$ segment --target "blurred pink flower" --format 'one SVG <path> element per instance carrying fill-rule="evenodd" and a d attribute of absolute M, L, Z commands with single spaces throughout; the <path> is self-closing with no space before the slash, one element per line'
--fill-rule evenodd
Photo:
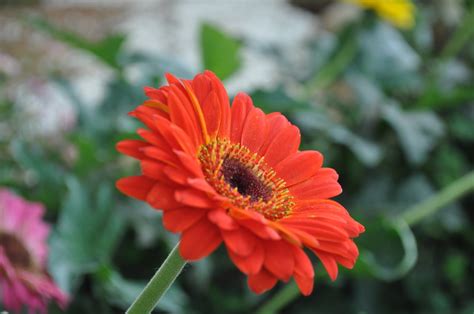
<path fill-rule="evenodd" d="M 48 300 L 54 300 L 63 308 L 68 304 L 68 298 L 55 284 L 45 271 L 48 249 L 46 242 L 50 228 L 42 219 L 44 212 L 44 207 L 38 203 L 32 203 L 25 200 L 5 189 L 0 189 L 0 300 L 6 310 L 20 312 L 24 306 L 32 313 L 46 313 Z"/>

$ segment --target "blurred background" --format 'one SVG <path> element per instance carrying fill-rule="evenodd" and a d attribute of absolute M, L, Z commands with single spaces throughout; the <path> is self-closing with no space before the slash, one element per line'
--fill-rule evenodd
<path fill-rule="evenodd" d="M 338 170 L 344 193 L 338 199 L 368 230 L 356 241 L 362 253 L 354 271 L 343 271 L 336 282 L 331 282 L 318 262 L 315 291 L 309 298 L 294 295 L 281 306 L 280 313 L 474 313 L 474 198 L 472 193 L 434 211 L 413 216 L 420 204 L 474 169 L 474 1 L 462 0 L 415 1 L 409 9 L 396 9 L 396 1 L 240 0 L 169 1 L 0 0 L 0 187 L 8 187 L 29 200 L 43 202 L 47 208 L 47 220 L 54 226 L 50 241 L 49 272 L 59 285 L 73 297 L 67 313 L 123 313 L 177 241 L 177 237 L 162 229 L 160 213 L 119 193 L 114 187 L 115 179 L 138 172 L 138 163 L 117 153 L 113 145 L 121 139 L 133 137 L 138 123 L 126 114 L 145 99 L 142 86 L 161 86 L 166 71 L 188 79 L 203 69 L 211 69 L 223 80 L 231 97 L 241 90 L 250 94 L 256 104 L 267 112 L 280 111 L 302 129 L 302 149 L 317 149 L 325 155 L 325 164 Z M 259 297 L 248 290 L 244 276 L 237 271 L 222 248 L 212 256 L 188 266 L 158 306 L 157 313 L 252 313 L 278 293 L 284 284 Z M 52 304 L 50 313 L 63 313 Z"/>

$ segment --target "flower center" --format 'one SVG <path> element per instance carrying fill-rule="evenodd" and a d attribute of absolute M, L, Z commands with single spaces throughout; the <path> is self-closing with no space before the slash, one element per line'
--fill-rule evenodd
<path fill-rule="evenodd" d="M 293 197 L 289 193 L 285 181 L 276 176 L 275 171 L 265 163 L 264 158 L 246 148 L 238 143 L 231 143 L 226 139 L 215 139 L 209 143 L 200 147 L 198 157 L 201 163 L 206 179 L 216 190 L 220 194 L 228 198 L 233 205 L 240 208 L 248 210 L 252 210 L 260 213 L 270 220 L 278 220 L 288 215 L 294 205 L 292 201 Z"/>
<path fill-rule="evenodd" d="M 224 177 L 224 179 L 232 188 L 236 188 L 241 195 L 250 197 L 250 202 L 255 202 L 259 200 L 268 201 L 270 198 L 272 191 L 270 187 L 265 185 L 255 174 L 238 160 L 233 158 L 225 158 L 221 167 L 221 172 Z"/>
<path fill-rule="evenodd" d="M 8 259 L 13 266 L 21 268 L 28 268 L 32 266 L 32 262 L 31 257 L 28 251 L 21 241 L 15 236 L 10 234 L 4 233 L 0 231 L 0 246 L 4 251 Z"/>

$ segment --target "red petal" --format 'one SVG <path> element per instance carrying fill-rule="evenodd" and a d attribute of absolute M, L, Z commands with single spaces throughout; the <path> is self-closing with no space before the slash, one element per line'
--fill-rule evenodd
<path fill-rule="evenodd" d="M 231 111 L 232 118 L 231 123 L 231 132 L 230 137 L 231 141 L 235 143 L 239 143 L 241 139 L 242 132 L 247 115 L 251 111 L 253 107 L 253 103 L 250 97 L 243 93 L 238 93 L 235 97 L 232 104 Z"/>
<path fill-rule="evenodd" d="M 267 269 L 274 275 L 278 278 L 285 281 L 289 280 L 294 271 L 295 262 L 293 252 L 292 246 L 285 241 L 266 241 L 264 245 L 265 247 L 265 259 L 264 264 Z"/>
<path fill-rule="evenodd" d="M 146 200 L 152 207 L 159 209 L 166 209 L 164 210 L 170 209 L 179 208 L 183 206 L 175 200 L 174 195 L 174 189 L 164 184 L 155 184 L 154 186 L 148 194 Z"/>
<path fill-rule="evenodd" d="M 313 289 L 314 283 L 314 277 L 305 277 L 301 275 L 295 273 L 294 278 L 296 283 L 301 293 L 305 296 L 309 296 L 311 293 Z"/>
<path fill-rule="evenodd" d="M 261 270 L 264 260 L 264 249 L 262 245 L 257 242 L 255 246 L 253 251 L 247 256 L 242 256 L 237 254 L 231 250 L 227 246 L 227 249 L 229 256 L 238 269 L 247 275 L 252 274 L 257 274 Z"/>
<path fill-rule="evenodd" d="M 116 186 L 118 190 L 119 190 L 126 195 L 145 201 L 149 193 L 152 189 L 156 182 L 155 181 L 144 176 L 131 176 L 129 177 L 121 178 L 116 182 Z"/>
<path fill-rule="evenodd" d="M 210 223 L 206 217 L 204 217 L 198 222 L 188 229 L 187 229 L 182 233 L 181 240 L 179 247 L 180 253 L 183 258 L 190 261 L 197 260 L 210 254 L 221 244 L 222 240 L 219 230 L 214 224 Z"/>
<path fill-rule="evenodd" d="M 200 191 L 193 189 L 185 189 L 181 190 L 176 190 L 174 194 L 176 201 L 185 205 L 201 208 L 211 208 L 215 206 L 215 203 L 204 193 Z"/>
<path fill-rule="evenodd" d="M 244 220 L 239 220 L 239 224 L 240 224 L 248 229 L 260 238 L 265 239 L 277 240 L 281 239 L 280 235 L 273 229 L 269 227 L 261 222 L 255 220 L 247 219 L 242 219 Z"/>
<path fill-rule="evenodd" d="M 203 74 L 211 80 L 212 89 L 216 92 L 218 99 L 218 103 L 220 108 L 219 111 L 221 115 L 219 131 L 218 135 L 221 137 L 228 137 L 230 133 L 231 114 L 230 107 L 229 98 L 227 93 L 222 83 L 216 75 L 210 71 L 206 70 Z"/>
<path fill-rule="evenodd" d="M 322 263 L 326 270 L 332 281 L 336 280 L 336 279 L 338 275 L 338 268 L 337 264 L 335 260 L 332 256 L 323 253 L 319 253 L 313 250 L 313 251 L 318 257 Z"/>
<path fill-rule="evenodd" d="M 203 113 L 206 120 L 206 124 L 208 133 L 211 137 L 218 134 L 222 118 L 221 109 L 217 95 L 215 91 L 211 91 L 211 92 L 207 97 L 202 106 Z"/>
<path fill-rule="evenodd" d="M 262 268 L 260 272 L 254 275 L 249 275 L 248 278 L 248 284 L 251 290 L 258 294 L 260 294 L 274 287 L 277 282 L 277 278 L 270 273 L 264 268 Z"/>
<path fill-rule="evenodd" d="M 317 171 L 321 168 L 323 161 L 323 157 L 320 152 L 314 151 L 303 151 L 291 155 L 280 162 L 273 168 L 281 178 L 285 180 L 287 187 L 306 180 L 315 175 Z"/>
<path fill-rule="evenodd" d="M 193 225 L 201 219 L 208 211 L 200 209 L 194 208 L 179 208 L 177 209 L 165 210 L 163 213 L 163 223 L 166 229 L 172 232 L 181 232 L 187 229 Z"/>
<path fill-rule="evenodd" d="M 330 198 L 338 195 L 343 191 L 340 185 L 337 181 L 337 173 L 333 169 L 327 168 L 321 168 L 314 176 L 307 180 L 303 182 L 297 184 L 289 188 L 291 194 L 298 198 L 305 199 L 313 198 L 314 199 L 319 199 Z"/>
<path fill-rule="evenodd" d="M 293 246 L 294 257 L 295 261 L 295 274 L 299 274 L 305 277 L 313 278 L 314 276 L 314 269 L 312 264 L 311 261 L 307 255 L 302 249 L 295 246 Z"/>
<path fill-rule="evenodd" d="M 143 159 L 146 157 L 145 156 L 142 150 L 145 147 L 149 145 L 149 144 L 143 141 L 139 140 L 125 140 L 120 142 L 116 145 L 116 149 L 120 152 L 126 155 L 133 157 L 137 159 Z"/>
<path fill-rule="evenodd" d="M 290 125 L 287 119 L 280 113 L 277 112 L 266 115 L 267 124 L 268 132 L 266 137 L 264 143 L 260 149 L 259 155 L 264 156 L 269 146 L 273 141 L 278 133 L 280 132 L 285 128 Z"/>
<path fill-rule="evenodd" d="M 264 156 L 267 163 L 271 166 L 273 166 L 287 157 L 297 152 L 300 144 L 300 131 L 296 126 L 290 125 L 277 134 L 273 141 L 269 146 Z"/>
<path fill-rule="evenodd" d="M 155 180 L 161 181 L 165 179 L 166 181 L 166 178 L 163 172 L 164 168 L 164 164 L 163 163 L 148 159 L 146 159 L 141 161 L 140 166 L 141 164 L 142 173 L 146 176 Z"/>
<path fill-rule="evenodd" d="M 253 152 L 257 152 L 262 145 L 266 137 L 267 128 L 266 125 L 266 117 L 264 113 L 261 109 L 257 108 L 253 108 L 248 114 L 243 128 L 241 140 L 241 144 L 246 147 Z"/>
<path fill-rule="evenodd" d="M 232 251 L 238 255 L 243 256 L 247 256 L 254 251 L 257 241 L 254 235 L 248 231 L 244 227 L 236 230 L 221 230 L 222 235 L 227 247 Z"/>
<path fill-rule="evenodd" d="M 240 227 L 237 224 L 234 219 L 227 214 L 225 210 L 221 209 L 215 209 L 217 210 L 212 210 L 208 212 L 208 217 L 210 221 L 214 223 L 222 229 L 227 230 L 234 230 Z"/>

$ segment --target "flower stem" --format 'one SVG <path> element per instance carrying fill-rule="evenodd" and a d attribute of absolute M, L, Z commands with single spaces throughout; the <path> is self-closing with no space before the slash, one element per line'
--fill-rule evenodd
<path fill-rule="evenodd" d="M 474 190 L 474 171 L 471 172 L 455 181 L 433 196 L 422 202 L 413 206 L 403 213 L 400 217 L 409 225 L 414 225 L 426 217 L 434 213 L 438 210 L 469 192 Z"/>
<path fill-rule="evenodd" d="M 299 290 L 295 282 L 292 281 L 286 285 L 272 297 L 269 302 L 266 303 L 257 310 L 256 314 L 265 314 L 278 313 L 280 309 L 284 308 L 286 305 L 290 303 L 300 295 Z"/>
<path fill-rule="evenodd" d="M 434 213 L 448 204 L 460 198 L 471 191 L 474 191 L 474 171 L 473 171 L 458 179 L 428 199 L 411 207 L 396 219 L 401 219 L 405 221 L 407 225 L 411 226 L 419 222 L 424 218 Z M 256 313 L 261 314 L 266 314 L 277 313 L 282 309 L 295 300 L 299 295 L 299 291 L 297 286 L 294 282 L 290 282 L 273 297 L 259 308 Z"/>
<path fill-rule="evenodd" d="M 161 266 L 140 294 L 126 312 L 126 314 L 143 314 L 150 313 L 180 273 L 186 263 L 179 254 L 179 242 L 173 249 Z"/>

